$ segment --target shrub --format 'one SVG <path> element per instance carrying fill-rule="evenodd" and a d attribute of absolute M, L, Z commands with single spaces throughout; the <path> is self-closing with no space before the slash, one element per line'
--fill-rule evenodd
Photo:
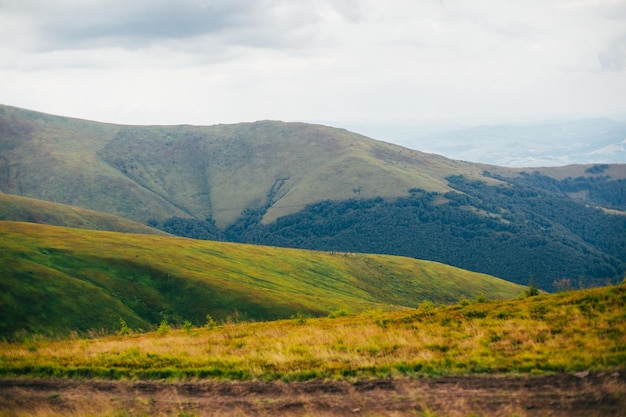
<path fill-rule="evenodd" d="M 488 302 L 487 298 L 483 295 L 480 295 L 475 298 L 475 302 L 479 304 L 483 304 Z"/>
<path fill-rule="evenodd" d="M 539 291 L 538 287 L 535 286 L 533 277 L 532 276 L 529 280 L 529 283 L 528 288 L 525 293 L 525 294 L 527 297 L 531 297 L 539 295 Z"/>
<path fill-rule="evenodd" d="M 365 317 L 367 317 L 373 321 L 373 323 L 374 323 L 382 328 L 384 328 L 387 326 L 387 322 L 384 318 L 384 314 L 382 309 L 373 309 L 371 310 L 367 310 L 362 313 Z"/>
<path fill-rule="evenodd" d="M 159 334 L 164 335 L 169 333 L 171 329 L 170 325 L 168 324 L 166 320 L 162 320 L 157 330 Z"/>
<path fill-rule="evenodd" d="M 418 307 L 419 310 L 425 312 L 430 312 L 435 308 L 435 304 L 431 301 L 429 300 L 425 300 L 421 302 Z"/>
<path fill-rule="evenodd" d="M 349 315 L 349 314 L 347 310 L 342 308 L 342 309 L 337 310 L 330 313 L 328 317 L 332 319 L 341 317 L 345 317 Z"/>
<path fill-rule="evenodd" d="M 122 336 L 131 334 L 131 331 L 124 319 L 121 316 L 119 319 L 120 325 L 120 329 L 118 333 L 118 334 Z"/>
<path fill-rule="evenodd" d="M 466 306 L 470 304 L 470 300 L 467 297 L 463 296 L 465 297 L 460 297 L 462 298 L 458 301 L 458 305 L 462 307 Z"/>
<path fill-rule="evenodd" d="M 186 331 L 187 335 L 190 335 L 192 331 L 193 327 L 193 325 L 189 320 L 185 320 L 183 323 L 183 329 Z"/>
<path fill-rule="evenodd" d="M 300 325 L 302 325 L 306 324 L 307 320 L 307 318 L 303 313 L 299 312 L 298 312 L 296 316 L 291 316 L 291 320 L 292 319 L 296 320 L 296 323 Z"/>
<path fill-rule="evenodd" d="M 218 325 L 210 314 L 206 314 L 206 319 L 205 328 L 209 329 L 209 330 L 214 328 Z"/>

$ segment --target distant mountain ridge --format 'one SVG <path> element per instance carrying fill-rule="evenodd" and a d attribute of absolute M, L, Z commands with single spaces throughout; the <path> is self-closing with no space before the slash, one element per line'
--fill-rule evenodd
<path fill-rule="evenodd" d="M 547 121 L 524 124 L 492 125 L 452 130 L 422 135 L 416 133 L 413 139 L 409 139 L 410 134 L 405 133 L 407 146 L 416 146 L 457 159 L 503 166 L 518 167 L 560 166 L 572 164 L 616 163 L 626 163 L 626 122 L 602 118 L 561 121 Z"/>
<path fill-rule="evenodd" d="M 531 276 L 545 289 L 551 289 L 554 281 L 566 278 L 589 286 L 621 280 L 626 270 L 626 201 L 626 164 L 595 164 L 545 168 L 517 169 L 458 161 L 378 141 L 345 130 L 318 125 L 272 121 L 210 126 L 122 126 L 53 116 L 0 105 L 0 191 L 97 210 L 156 226 L 171 233 L 198 238 L 326 250 L 396 254 L 441 262 L 526 284 Z"/>

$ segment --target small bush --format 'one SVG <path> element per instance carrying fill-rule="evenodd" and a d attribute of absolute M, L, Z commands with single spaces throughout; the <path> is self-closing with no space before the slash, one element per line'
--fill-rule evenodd
<path fill-rule="evenodd" d="M 530 317 L 535 320 L 540 320 L 544 319 L 544 317 L 548 310 L 546 306 L 544 305 L 535 305 L 530 308 L 529 313 L 530 311 Z"/>
<path fill-rule="evenodd" d="M 183 328 L 187 334 L 188 335 L 190 335 L 193 329 L 193 325 L 190 321 L 186 320 L 183 323 Z"/>
<path fill-rule="evenodd" d="M 475 302 L 479 304 L 483 304 L 488 302 L 487 298 L 483 295 L 480 295 L 475 298 Z"/>
<path fill-rule="evenodd" d="M 302 325 L 306 324 L 307 320 L 307 318 L 303 313 L 299 312 L 298 312 L 296 316 L 291 316 L 291 319 L 296 320 L 296 323 L 300 325 Z"/>
<path fill-rule="evenodd" d="M 532 285 L 533 286 L 529 286 L 528 290 L 526 291 L 526 295 L 527 297 L 531 297 L 539 295 L 539 290 L 536 286 Z"/>
<path fill-rule="evenodd" d="M 363 315 L 369 318 L 376 324 L 382 328 L 384 328 L 387 326 L 387 322 L 384 318 L 383 310 L 381 309 L 374 309 L 372 310 L 368 310 L 363 312 Z"/>
<path fill-rule="evenodd" d="M 480 319 L 485 318 L 488 316 L 488 311 L 473 309 L 465 312 L 464 316 L 467 318 L 472 319 L 476 318 Z"/>
<path fill-rule="evenodd" d="M 531 297 L 539 295 L 539 290 L 534 283 L 534 281 L 533 277 L 530 277 L 529 282 L 528 288 L 525 293 L 525 294 L 527 297 Z"/>
<path fill-rule="evenodd" d="M 442 317 L 440 320 L 440 325 L 445 327 L 446 326 L 450 326 L 452 321 L 450 317 Z"/>
<path fill-rule="evenodd" d="M 157 330 L 158 333 L 162 335 L 168 334 L 170 332 L 171 328 L 169 324 L 168 324 L 166 320 L 162 320 Z"/>
<path fill-rule="evenodd" d="M 206 317 L 206 322 L 204 327 L 210 330 L 211 329 L 215 328 L 217 325 L 216 321 L 213 318 L 210 314 L 207 314 Z"/>
<path fill-rule="evenodd" d="M 436 306 L 435 305 L 432 301 L 428 300 L 423 300 L 418 306 L 417 310 L 421 316 L 430 316 L 434 315 Z"/>
<path fill-rule="evenodd" d="M 341 317 L 345 317 L 349 315 L 348 311 L 344 309 L 340 309 L 330 313 L 328 317 L 332 319 Z"/>
<path fill-rule="evenodd" d="M 470 300 L 468 298 L 464 297 L 463 297 L 458 301 L 458 305 L 462 307 L 466 306 L 470 304 Z"/>
<path fill-rule="evenodd" d="M 118 332 L 119 335 L 122 336 L 131 334 L 131 331 L 124 319 L 121 316 L 119 319 L 120 325 L 120 329 Z"/>

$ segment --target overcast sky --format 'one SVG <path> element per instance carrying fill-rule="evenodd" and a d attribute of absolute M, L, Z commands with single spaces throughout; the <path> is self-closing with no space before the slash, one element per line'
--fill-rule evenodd
<path fill-rule="evenodd" d="M 626 114 L 626 0 L 173 0 L 0 0 L 0 103 L 62 115 L 116 123 L 141 124 L 215 124 L 272 119 L 288 121 L 322 121 L 330 125 L 392 124 L 410 121 L 467 120 L 486 123 L 566 117 Z"/>

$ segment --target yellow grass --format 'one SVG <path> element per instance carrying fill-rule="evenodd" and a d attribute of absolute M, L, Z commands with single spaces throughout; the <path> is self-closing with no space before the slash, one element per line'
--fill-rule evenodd
<path fill-rule="evenodd" d="M 31 374 L 46 376 L 108 377 L 119 378 L 199 378 L 283 380 L 287 381 L 317 378 L 356 378 L 422 375 L 427 376 L 475 373 L 537 373 L 626 368 L 626 323 L 623 302 L 626 297 L 626 284 L 614 287 L 535 297 L 519 300 L 437 307 L 426 305 L 415 310 L 389 313 L 373 310 L 352 317 L 312 319 L 299 318 L 274 322 L 226 324 L 212 329 L 195 328 L 188 332 L 179 328 L 163 335 L 157 332 L 90 339 L 59 340 L 33 340 L 22 343 L 4 343 L 0 345 L 0 369 L 4 375 Z"/>

